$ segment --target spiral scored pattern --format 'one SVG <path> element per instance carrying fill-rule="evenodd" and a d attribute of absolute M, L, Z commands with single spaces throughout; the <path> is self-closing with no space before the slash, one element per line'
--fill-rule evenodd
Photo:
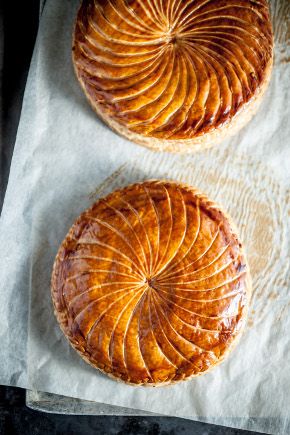
<path fill-rule="evenodd" d="M 221 140 L 228 132 L 227 124 L 239 112 L 242 116 L 232 124 L 232 128 L 240 128 L 251 116 L 257 108 L 257 101 L 264 91 L 269 79 L 272 62 L 272 33 L 267 0 L 91 0 L 84 0 L 78 13 L 73 44 L 73 57 L 77 75 L 85 92 L 98 114 L 118 132 L 145 145 L 175 150 L 172 143 L 183 141 L 187 145 Z M 254 105 L 247 105 L 246 112 L 239 110 L 250 101 Z"/>
<path fill-rule="evenodd" d="M 57 317 L 63 331 L 77 351 L 91 364 L 117 379 L 133 384 L 162 385 L 202 374 L 220 362 L 229 351 L 241 332 L 245 319 L 250 291 L 249 274 L 241 246 L 228 220 L 218 207 L 202 195 L 188 186 L 172 182 L 148 181 L 119 190 L 100 200 L 80 216 L 62 244 L 56 258 L 52 280 L 52 296 Z"/>

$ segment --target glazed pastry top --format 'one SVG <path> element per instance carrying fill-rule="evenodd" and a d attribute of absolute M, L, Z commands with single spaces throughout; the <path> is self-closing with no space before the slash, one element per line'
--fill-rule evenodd
<path fill-rule="evenodd" d="M 248 102 L 258 94 L 269 73 L 272 62 L 272 29 L 266 0 L 94 0 L 84 0 L 78 13 L 73 44 L 73 58 L 78 77 L 94 108 L 109 122 L 116 122 L 131 132 L 158 139 L 181 140 L 192 139 L 226 124 Z"/>
<path fill-rule="evenodd" d="M 134 384 L 163 384 L 182 380 L 205 372 L 220 362 L 232 347 L 244 324 L 250 291 L 248 269 L 241 245 L 229 220 L 217 206 L 195 190 L 185 185 L 173 182 L 149 181 L 119 190 L 100 200 L 80 216 L 61 245 L 54 267 L 52 282 L 52 293 L 56 314 L 64 332 L 74 346 L 87 361 L 115 378 Z"/>

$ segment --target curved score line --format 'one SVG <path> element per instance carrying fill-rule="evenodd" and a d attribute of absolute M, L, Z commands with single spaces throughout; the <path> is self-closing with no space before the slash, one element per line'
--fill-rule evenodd
<path fill-rule="evenodd" d="M 225 270 L 232 264 L 241 256 L 239 255 L 237 255 L 237 256 L 224 265 L 219 269 L 215 271 L 210 275 L 205 276 L 201 278 L 190 281 L 190 283 L 199 282 L 209 279 L 217 275 Z M 170 280 L 173 279 L 175 280 L 180 278 L 184 276 L 187 277 L 196 273 L 198 270 L 188 273 L 186 273 L 179 275 L 176 277 L 166 278 Z M 172 283 L 175 284 L 181 284 L 177 281 L 176 281 Z"/>
<path fill-rule="evenodd" d="M 124 200 L 121 197 L 121 201 L 128 206 L 133 213 L 134 213 L 143 229 L 146 239 L 149 251 L 150 260 L 149 273 L 151 274 L 152 269 L 153 255 L 152 248 L 148 233 L 147 233 L 143 220 L 138 212 L 128 201 Z"/>
<path fill-rule="evenodd" d="M 145 270 L 142 262 L 139 257 L 139 255 L 135 252 L 134 248 L 124 235 L 117 229 L 111 225 L 106 222 L 101 220 L 101 219 L 93 217 L 90 217 L 89 219 L 94 221 L 107 228 L 120 237 L 126 244 L 130 249 L 137 259 L 139 263 L 139 265 L 145 275 L 146 275 L 146 270 Z"/>
<path fill-rule="evenodd" d="M 184 260 L 194 246 L 200 232 L 201 224 L 201 220 L 199 203 L 199 199 L 198 198 L 196 206 L 198 218 L 198 224 L 195 236 L 187 251 L 184 254 L 178 261 L 170 265 L 166 270 L 167 273 L 163 275 L 163 274 L 160 276 L 167 277 L 168 277 L 168 272 L 171 270 Z"/>
<path fill-rule="evenodd" d="M 151 298 L 152 292 L 149 292 L 148 301 L 149 320 L 150 325 L 152 333 L 153 336 L 156 344 L 160 352 L 164 357 L 173 367 L 177 369 L 178 368 L 164 352 L 159 344 L 155 334 L 154 329 L 152 325 L 152 321 L 151 306 Z"/>
<path fill-rule="evenodd" d="M 165 314 L 163 309 L 161 305 L 158 305 L 158 307 L 162 313 L 163 318 L 165 319 L 169 326 L 173 331 L 176 334 L 183 340 L 189 343 L 190 343 L 190 345 L 199 350 L 200 350 L 201 353 L 206 352 L 204 353 L 209 353 L 212 351 L 209 351 L 197 345 L 185 337 L 180 334 L 172 325 L 169 321 Z M 158 294 L 156 294 L 156 296 L 161 296 Z"/>
<path fill-rule="evenodd" d="M 85 338 L 88 346 L 90 345 L 90 341 L 94 330 L 98 324 L 103 318 L 109 310 L 121 300 L 124 296 L 123 295 L 121 296 L 115 300 L 110 304 L 100 313 L 98 317 L 93 324 L 87 334 Z M 134 289 L 132 289 L 128 291 L 127 294 L 132 292 L 136 290 Z M 76 318 L 73 320 L 76 321 Z"/>
<path fill-rule="evenodd" d="M 150 203 L 154 211 L 156 219 L 158 236 L 157 237 L 157 248 L 155 256 L 155 260 L 153 264 L 152 265 L 152 272 L 150 273 L 154 274 L 154 269 L 156 265 L 157 260 L 158 260 L 160 245 L 160 221 L 158 213 L 152 197 L 151 196 L 147 188 L 144 185 L 144 189 L 146 193 Z"/>
<path fill-rule="evenodd" d="M 132 282 L 126 282 L 128 283 L 120 282 L 109 282 L 111 283 L 106 283 L 98 285 L 91 286 L 91 287 L 87 289 L 83 292 L 73 297 L 73 298 L 68 304 L 68 308 L 72 307 L 71 306 L 75 301 L 75 300 L 92 291 L 96 289 L 105 287 L 109 287 L 113 285 L 126 284 L 132 284 Z M 99 298 L 91 302 L 92 303 L 96 302 L 109 296 L 115 293 L 118 293 L 132 288 L 136 288 L 145 284 L 142 283 L 131 286 L 123 288 L 110 293 L 107 293 Z"/>
<path fill-rule="evenodd" d="M 104 257 L 89 255 L 81 255 L 79 256 L 68 256 L 67 259 L 71 261 L 78 260 L 98 260 L 102 262 L 105 261 L 105 262 L 109 262 L 117 264 L 127 269 L 131 272 L 131 275 L 136 275 L 137 278 L 138 276 L 138 279 L 142 279 L 142 275 L 137 271 L 131 269 L 133 268 L 127 264 L 117 260 L 109 258 L 110 257 Z"/>
<path fill-rule="evenodd" d="M 117 319 L 114 327 L 112 330 L 109 344 L 108 349 L 108 357 L 111 362 L 111 365 L 113 362 L 113 356 L 112 345 L 114 337 L 115 331 L 120 320 L 122 316 L 127 309 L 128 307 L 137 296 L 139 296 L 142 290 L 142 288 L 140 288 L 132 297 L 128 302 L 123 308 L 120 313 Z M 137 300 L 137 304 L 141 297 L 140 295 L 138 302 Z M 124 364 L 125 366 L 124 357 L 123 359 Z"/>
<path fill-rule="evenodd" d="M 169 302 L 171 304 L 172 304 L 185 311 L 192 315 L 192 314 L 198 317 L 199 317 L 211 320 L 221 319 L 230 318 L 236 317 L 239 313 L 237 313 L 233 315 L 227 316 L 228 315 L 218 316 L 208 316 L 197 313 L 193 311 L 191 311 L 186 308 L 180 306 L 171 300 L 166 298 L 158 293 L 158 296 L 162 299 Z"/>
<path fill-rule="evenodd" d="M 196 263 L 198 261 L 205 256 L 212 246 L 216 239 L 219 234 L 219 226 L 214 236 L 207 247 L 206 248 L 198 257 L 186 266 L 184 267 L 182 267 L 176 271 L 172 272 L 173 273 L 167 274 L 167 273 L 162 275 L 162 279 L 158 280 L 158 282 L 162 282 L 166 277 L 168 279 L 172 277 L 178 276 L 178 272 L 186 270 L 189 267 Z"/>
<path fill-rule="evenodd" d="M 164 252 L 162 256 L 159 260 L 154 272 L 156 273 L 156 269 L 157 271 L 159 267 L 167 253 L 170 242 L 172 231 L 173 226 L 172 209 L 171 201 L 169 193 L 167 189 L 163 184 L 162 186 L 166 192 L 166 196 L 168 204 L 168 208 L 170 212 L 169 214 L 170 216 L 170 228 L 168 233 L 168 237 L 166 245 Z"/>
<path fill-rule="evenodd" d="M 115 211 L 115 213 L 119 215 L 121 218 L 128 226 L 134 235 L 139 245 L 143 256 L 144 261 L 145 265 L 146 263 L 147 269 L 145 267 L 145 271 L 146 273 L 148 272 L 147 268 L 148 269 L 147 259 L 145 253 L 144 248 L 139 238 L 137 233 L 129 221 L 123 213 L 119 210 L 112 206 L 106 201 L 105 200 L 106 205 L 110 208 Z"/>
<path fill-rule="evenodd" d="M 186 234 L 187 228 L 187 215 L 186 211 L 185 202 L 182 194 L 180 190 L 178 189 L 177 189 L 180 196 L 183 207 L 184 219 L 184 229 L 182 237 L 179 243 L 170 259 L 165 263 L 159 271 L 155 278 L 157 278 L 167 266 L 175 257 L 176 256 L 179 249 L 183 243 Z"/>
<path fill-rule="evenodd" d="M 177 314 L 171 310 L 170 309 L 169 303 L 163 299 L 165 303 L 168 307 L 171 312 L 174 316 L 175 317 L 189 328 L 204 332 L 209 333 L 214 333 L 212 334 L 220 333 L 220 330 L 214 329 L 210 329 L 198 327 L 187 322 L 183 319 Z M 183 307 L 182 309 L 184 309 Z"/>
<path fill-rule="evenodd" d="M 139 268 L 137 264 L 129 257 L 117 249 L 112 246 L 102 242 L 91 240 L 79 239 L 78 238 L 77 243 L 85 245 L 95 245 L 103 247 L 112 251 L 118 254 L 127 260 L 134 265 L 137 271 L 138 271 Z M 144 275 L 140 274 L 140 277 L 143 278 L 143 276 Z"/>
<path fill-rule="evenodd" d="M 177 355 L 189 363 L 191 363 L 191 361 L 184 356 L 174 345 L 172 342 L 167 336 L 162 326 L 162 324 L 159 316 L 157 311 L 155 297 L 154 299 L 154 294 L 152 294 L 153 307 L 154 307 L 155 314 L 159 324 L 161 330 L 163 335 L 169 344 L 174 350 L 177 354 Z"/>
<path fill-rule="evenodd" d="M 206 289 L 196 289 L 188 288 L 190 289 L 183 288 L 179 288 L 176 286 L 174 286 L 174 290 L 182 291 L 195 292 L 206 292 L 218 289 L 223 287 L 234 282 L 240 278 L 245 274 L 247 273 L 246 271 L 242 271 L 241 273 L 230 279 L 222 283 L 215 287 Z M 164 282 L 166 283 L 158 283 L 158 287 L 172 288 L 173 287 L 172 283 Z M 190 281 L 187 283 L 183 283 L 183 285 L 188 285 L 193 283 L 196 281 Z"/>

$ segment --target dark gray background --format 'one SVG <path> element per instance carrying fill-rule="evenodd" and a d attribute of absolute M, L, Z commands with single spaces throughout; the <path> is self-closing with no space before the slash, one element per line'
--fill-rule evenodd
<path fill-rule="evenodd" d="M 67 416 L 42 413 L 28 409 L 25 405 L 25 391 L 18 388 L 0 386 L 0 434 L 44 435 L 49 434 L 96 434 L 153 435 L 158 434 L 162 435 L 189 434 L 207 435 L 214 434 L 220 435 L 253 434 L 254 432 L 245 431 L 211 425 L 182 419 L 166 417 L 123 417 L 101 416 Z M 8 0 L 0 3 L 0 111 L 1 116 L 0 127 L 0 205 L 1 209 L 5 193 L 21 109 L 24 90 L 38 26 L 39 8 L 40 0 L 32 0 L 15 2 Z"/>

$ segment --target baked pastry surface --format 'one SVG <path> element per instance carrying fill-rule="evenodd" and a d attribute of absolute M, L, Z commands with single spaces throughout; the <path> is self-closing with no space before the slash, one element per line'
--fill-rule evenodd
<path fill-rule="evenodd" d="M 233 134 L 247 122 L 256 111 L 269 80 L 272 65 L 273 47 L 272 29 L 266 0 L 130 0 L 84 0 L 78 12 L 73 41 L 73 60 L 77 76 L 84 91 L 93 107 L 102 119 L 119 133 L 134 141 L 154 149 L 184 152 L 216 144 L 229 134 Z"/>
<path fill-rule="evenodd" d="M 244 326 L 251 289 L 249 271 L 242 248 L 232 224 L 220 208 L 197 191 L 189 186 L 175 182 L 153 180 L 132 185 L 117 191 L 98 201 L 78 218 L 61 245 L 54 264 L 52 279 L 52 297 L 57 318 L 64 333 L 72 345 L 87 362 L 118 380 L 137 385 L 163 385 L 176 382 L 205 373 L 223 360 L 236 342 Z"/>

